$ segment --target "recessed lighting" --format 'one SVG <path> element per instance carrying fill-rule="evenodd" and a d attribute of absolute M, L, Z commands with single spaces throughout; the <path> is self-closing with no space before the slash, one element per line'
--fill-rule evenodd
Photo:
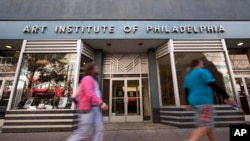
<path fill-rule="evenodd" d="M 245 43 L 241 42 L 240 42 L 237 44 L 237 46 L 241 46 Z"/>
<path fill-rule="evenodd" d="M 105 44 L 108 46 L 109 46 L 113 45 L 110 43 Z"/>
<path fill-rule="evenodd" d="M 138 43 L 139 46 L 142 46 L 144 44 L 142 43 Z"/>
<path fill-rule="evenodd" d="M 10 45 L 6 45 L 5 47 L 11 49 L 12 47 Z"/>

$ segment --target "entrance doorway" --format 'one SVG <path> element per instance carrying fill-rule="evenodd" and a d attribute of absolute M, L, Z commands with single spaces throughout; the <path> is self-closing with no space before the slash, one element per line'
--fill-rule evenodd
<path fill-rule="evenodd" d="M 236 84 L 236 89 L 239 94 L 242 108 L 245 113 L 245 114 L 250 115 L 250 76 L 237 76 L 236 78 L 235 76 Z"/>
<path fill-rule="evenodd" d="M 132 122 L 130 121 L 136 122 L 141 121 L 143 120 L 142 115 L 142 91 L 141 82 L 140 78 L 114 78 L 116 79 L 111 79 L 111 84 L 110 88 L 111 92 L 110 97 L 110 104 L 111 102 L 110 109 L 110 121 L 113 122 Z"/>
<path fill-rule="evenodd" d="M 151 120 L 150 96 L 148 76 L 148 59 L 146 54 L 106 54 L 104 59 L 103 72 L 103 98 L 104 102 L 108 104 L 111 109 L 107 112 L 103 112 L 105 122 L 140 122 L 144 120 Z"/>

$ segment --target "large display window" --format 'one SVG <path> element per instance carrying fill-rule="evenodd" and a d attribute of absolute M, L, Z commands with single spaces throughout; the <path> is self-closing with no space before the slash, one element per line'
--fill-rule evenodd
<path fill-rule="evenodd" d="M 11 94 L 13 87 L 15 75 L 20 54 L 22 42 L 22 40 L 0 40 L 0 118 L 4 117 L 6 112 L 9 101 L 11 97 Z"/>
<path fill-rule="evenodd" d="M 173 87 L 172 70 L 171 71 L 170 56 L 168 55 L 162 57 L 157 60 L 158 64 L 158 68 L 160 83 L 158 84 L 160 84 L 161 102 L 161 103 L 163 106 L 170 105 L 175 105 L 175 100 Z"/>
<path fill-rule="evenodd" d="M 248 49 L 230 49 L 229 51 L 229 55 L 232 66 L 233 71 L 235 75 L 250 75 L 250 62 L 249 60 L 250 58 L 248 54 L 249 53 Z"/>
<path fill-rule="evenodd" d="M 238 49 L 229 49 L 229 55 L 233 70 L 236 83 L 236 92 L 239 96 L 240 102 L 241 102 L 241 106 L 245 114 L 246 114 L 250 115 L 250 60 L 250 54 L 249 49 L 244 48 L 240 48 Z"/>
<path fill-rule="evenodd" d="M 71 102 L 69 98 L 73 91 L 74 85 L 74 75 L 76 71 L 76 53 L 47 53 L 49 54 L 41 53 L 43 54 L 35 53 L 24 53 L 19 76 L 16 91 L 14 97 L 14 102 L 13 109 L 28 109 L 26 110 L 45 109 L 49 110 L 52 109 L 71 109 Z"/>
<path fill-rule="evenodd" d="M 217 84 L 229 94 L 229 96 L 236 99 L 237 98 L 235 94 L 233 74 L 232 74 L 230 61 L 227 49 L 224 40 L 174 40 L 170 39 L 169 41 L 157 49 L 156 54 L 158 65 L 159 81 L 160 87 L 159 87 L 161 99 L 161 106 L 175 105 L 176 106 L 186 105 L 187 103 L 186 93 L 183 87 L 184 80 L 187 74 L 191 71 L 190 64 L 193 59 L 201 59 L 204 63 L 204 67 L 211 72 L 216 81 Z M 218 94 L 214 93 L 214 98 L 215 104 L 225 104 L 223 98 Z M 244 58 L 246 59 L 246 55 Z"/>
<path fill-rule="evenodd" d="M 176 70 L 178 85 L 179 94 L 180 100 L 180 104 L 182 105 L 186 105 L 186 96 L 185 92 L 183 88 L 183 84 L 185 76 L 189 73 L 190 69 L 190 62 L 194 59 L 199 59 L 203 61 L 204 63 L 204 67 L 210 71 L 215 79 L 217 84 L 222 88 L 229 94 L 233 97 L 232 83 L 231 85 L 230 77 L 228 69 L 225 58 L 224 53 L 220 52 L 205 52 L 197 53 L 199 52 L 194 53 L 188 52 L 190 53 L 175 53 L 175 60 Z M 218 104 L 223 104 L 224 100 L 220 95 L 216 94 L 214 95 L 215 103 Z"/>

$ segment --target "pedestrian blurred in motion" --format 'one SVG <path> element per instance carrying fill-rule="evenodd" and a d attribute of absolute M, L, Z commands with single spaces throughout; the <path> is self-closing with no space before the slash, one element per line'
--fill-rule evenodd
<path fill-rule="evenodd" d="M 219 94 L 225 98 L 228 102 L 228 103 L 232 105 L 235 104 L 234 99 L 230 98 L 228 94 L 216 84 L 215 80 L 212 75 L 208 70 L 204 68 L 203 61 L 196 59 L 191 62 L 190 68 L 191 66 L 191 71 L 189 72 L 185 78 L 184 85 L 185 90 L 187 95 L 187 101 L 188 105 L 185 109 L 189 110 L 193 109 L 195 111 L 197 128 L 194 130 L 190 137 L 188 141 L 198 141 L 203 137 L 207 135 L 210 141 L 215 141 L 214 124 L 214 120 L 213 109 L 212 105 L 214 104 L 214 98 L 213 93 L 215 90 L 217 94 Z"/>
<path fill-rule="evenodd" d="M 89 63 L 85 65 L 85 73 L 86 75 L 82 78 L 80 83 L 79 85 L 77 97 L 75 98 L 77 102 L 78 120 L 78 127 L 67 140 L 68 141 L 78 141 L 90 138 L 92 134 L 91 132 L 93 131 L 92 141 L 103 141 L 103 133 L 104 129 L 102 116 L 101 112 L 101 108 L 103 110 L 108 110 L 108 106 L 102 101 L 100 87 L 97 81 L 96 77 L 99 73 L 99 70 L 97 66 L 93 63 Z"/>

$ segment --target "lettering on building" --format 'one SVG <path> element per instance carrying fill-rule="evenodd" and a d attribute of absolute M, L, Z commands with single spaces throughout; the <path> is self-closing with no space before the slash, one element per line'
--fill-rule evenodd
<path fill-rule="evenodd" d="M 127 25 L 123 26 L 123 29 L 118 29 L 117 27 L 116 29 L 114 25 L 56 25 L 55 27 L 51 27 L 44 25 L 34 25 L 28 26 L 28 25 L 23 28 L 23 33 L 37 33 L 35 34 L 41 33 L 45 33 L 49 30 L 55 31 L 54 32 L 54 33 L 59 34 L 112 34 L 118 31 L 118 32 L 123 31 L 123 33 L 128 34 L 134 34 L 138 32 L 142 33 L 143 32 L 147 34 L 178 34 L 187 33 L 191 34 L 212 33 L 224 33 L 225 31 L 224 27 L 221 25 L 202 25 L 198 26 L 194 25 L 183 25 L 175 26 L 177 25 L 172 26 L 164 25 L 146 25 L 146 27 L 141 27 L 137 25 Z"/>
<path fill-rule="evenodd" d="M 205 25 L 197 26 L 188 25 L 186 26 L 183 25 L 179 26 L 175 26 L 171 27 L 167 26 L 162 26 L 156 25 L 158 26 L 147 25 L 146 30 L 147 33 L 205 33 L 203 32 L 210 33 L 224 33 L 225 31 L 224 27 L 222 25 L 218 26 L 203 26 Z"/>

